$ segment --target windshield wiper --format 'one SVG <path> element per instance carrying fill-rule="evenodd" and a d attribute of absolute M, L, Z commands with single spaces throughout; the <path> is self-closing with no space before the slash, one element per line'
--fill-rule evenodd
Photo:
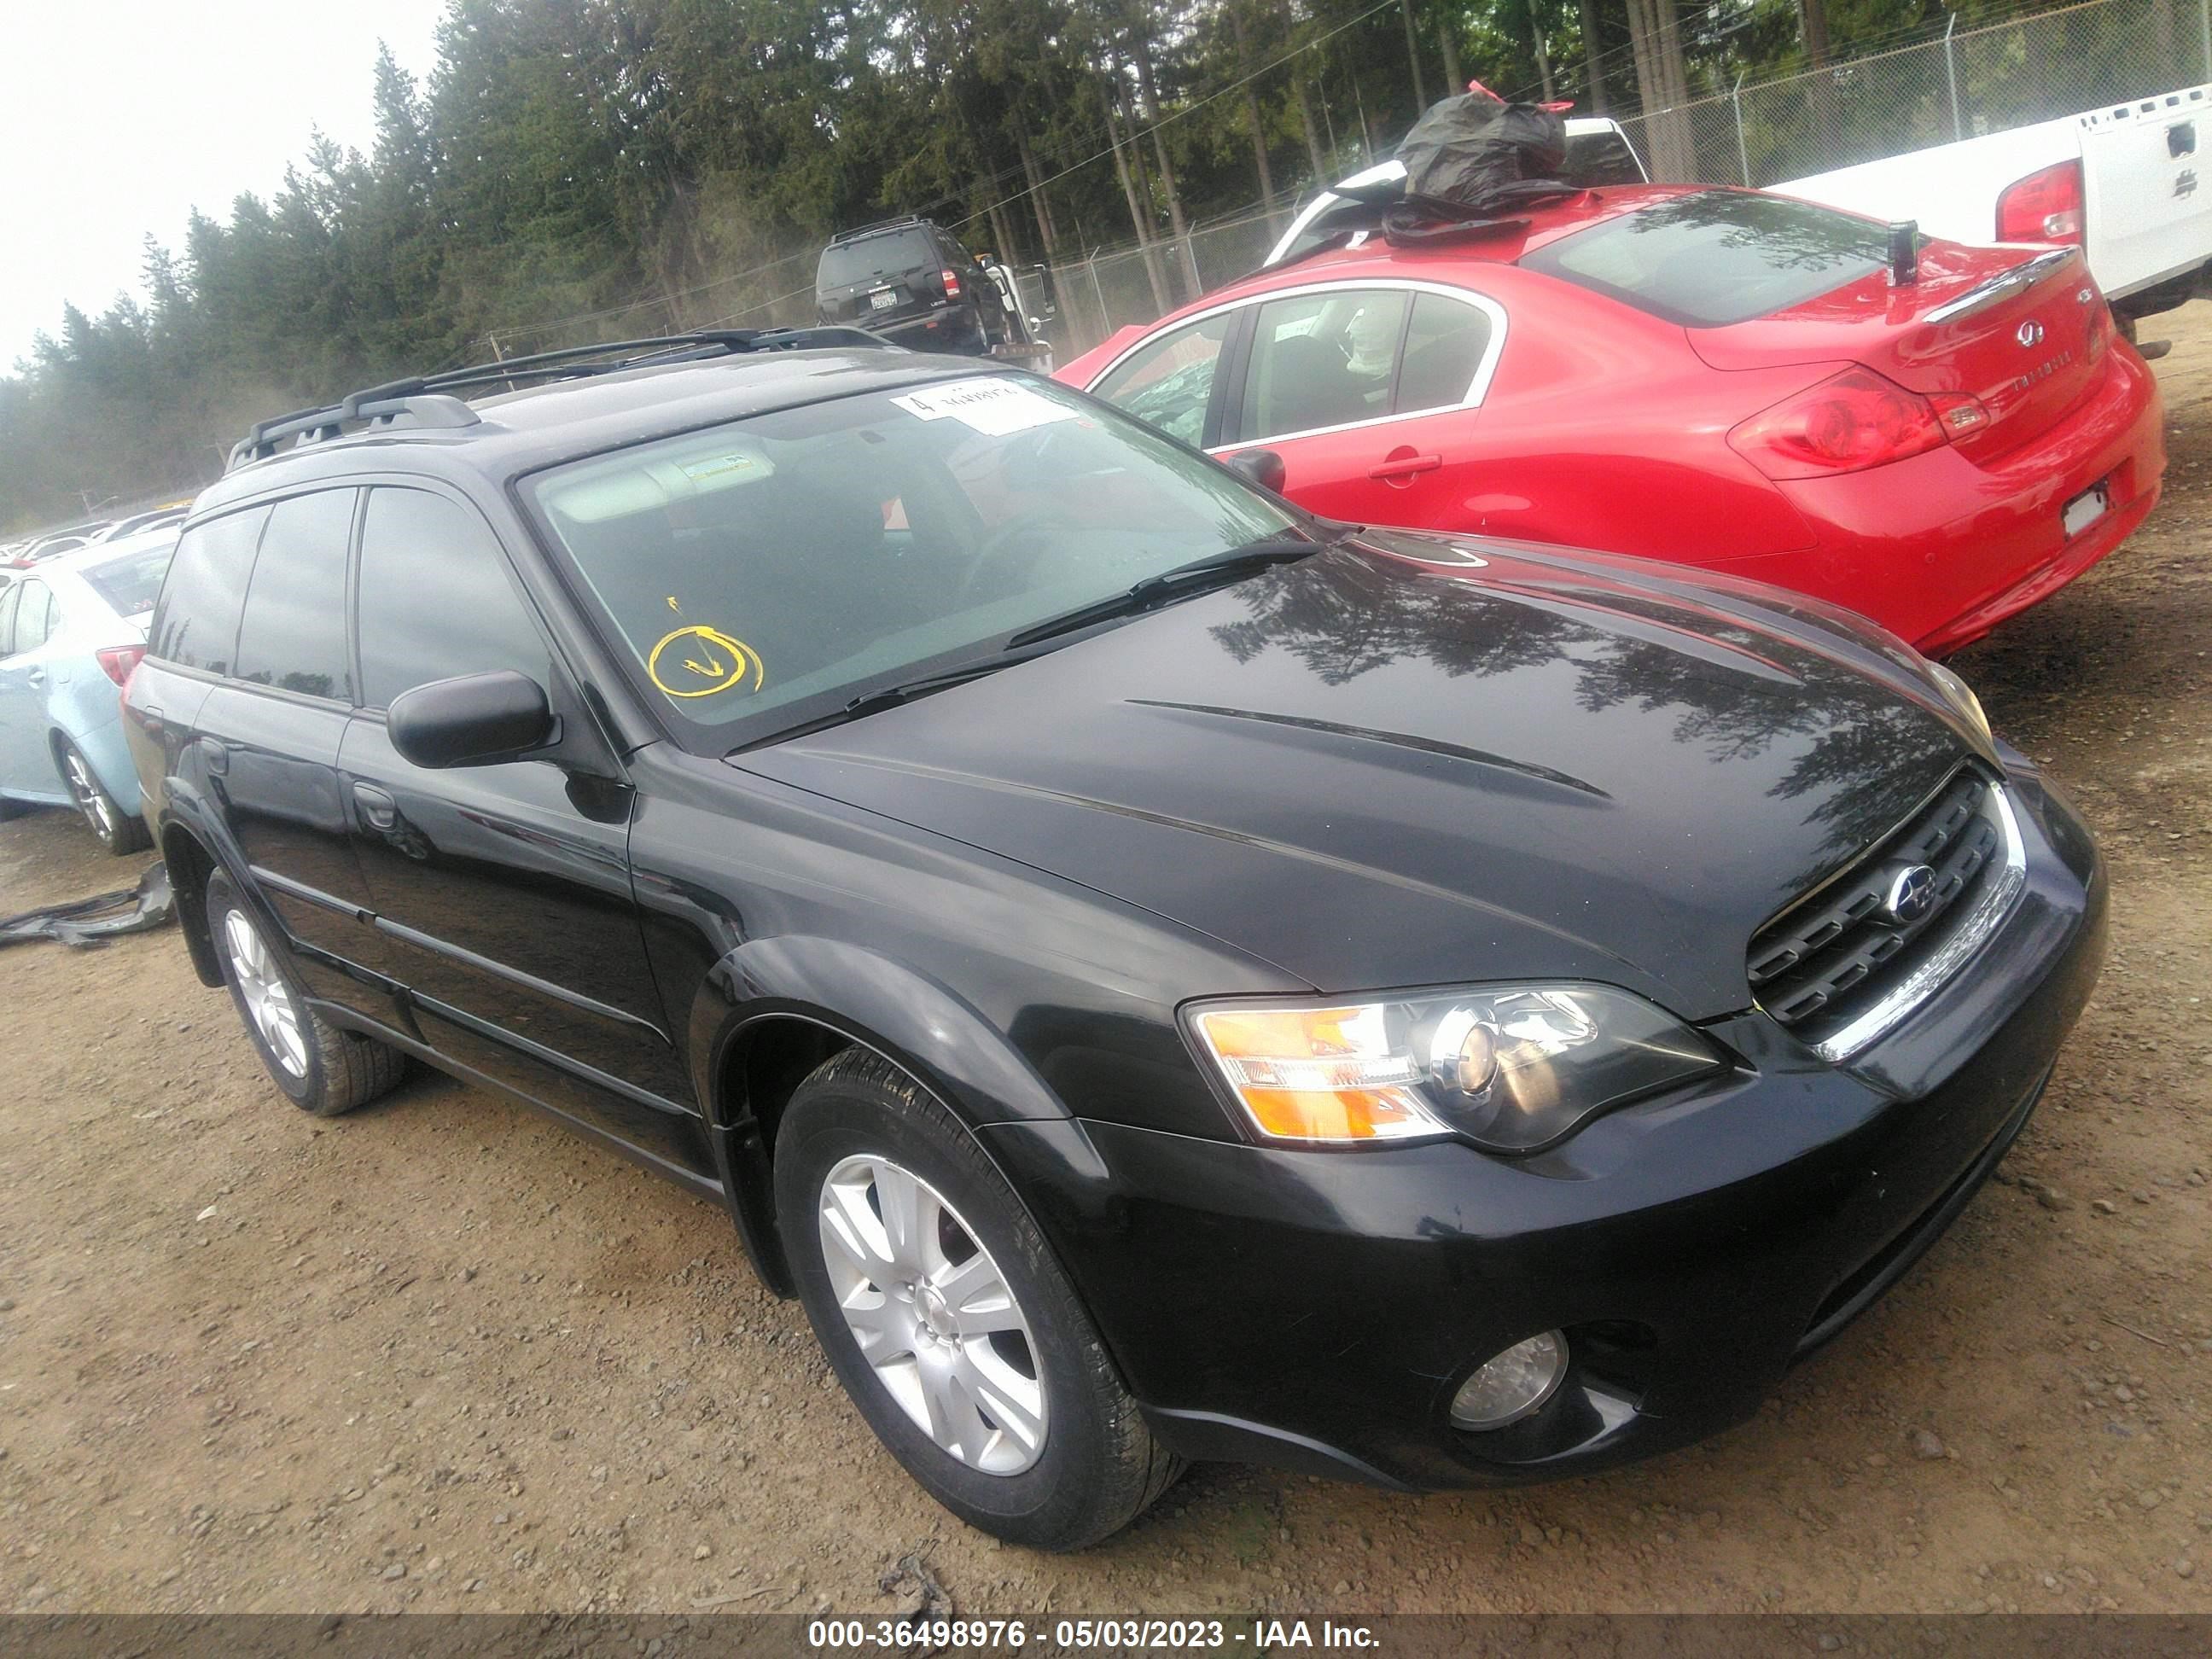
<path fill-rule="evenodd" d="M 1023 651 L 1004 648 L 990 656 L 975 659 L 921 677 L 860 693 L 827 714 L 741 745 L 729 752 L 733 755 L 767 744 L 780 743 L 892 708 L 931 693 L 975 679 L 1042 655 L 1044 651 Z"/>
<path fill-rule="evenodd" d="M 973 659 L 925 676 L 861 693 L 844 703 L 836 718 L 854 719 L 905 703 L 923 696 L 994 672 L 1044 653 L 1018 651 L 1009 647 L 988 657 Z"/>
<path fill-rule="evenodd" d="M 1262 568 L 1301 561 L 1334 545 L 1342 537 L 1325 539 L 1285 535 L 1261 539 L 1208 555 L 1139 580 L 1126 590 L 1042 622 L 1012 635 L 1006 642 L 1010 649 L 1074 631 L 1097 622 L 1139 612 L 1179 592 L 1199 592 L 1212 581 L 1237 578 Z"/>

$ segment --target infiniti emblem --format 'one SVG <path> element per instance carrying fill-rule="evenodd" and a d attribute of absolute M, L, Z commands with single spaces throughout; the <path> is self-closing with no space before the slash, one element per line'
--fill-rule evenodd
<path fill-rule="evenodd" d="M 2045 328 L 2039 322 L 2033 318 L 2021 323 L 2014 336 L 2021 347 L 2031 349 L 2040 343 L 2045 337 Z"/>
<path fill-rule="evenodd" d="M 1936 878 L 1935 870 L 1925 865 L 1914 865 L 1897 872 L 1889 884 L 1883 900 L 1883 913 L 1891 922 L 1899 926 L 1909 926 L 1923 919 L 1933 908 L 1936 895 Z"/>

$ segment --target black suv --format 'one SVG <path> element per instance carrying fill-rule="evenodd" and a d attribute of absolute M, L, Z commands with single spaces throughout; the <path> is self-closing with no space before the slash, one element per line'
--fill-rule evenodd
<path fill-rule="evenodd" d="M 1556 1477 L 1683 1443 L 1752 1414 L 1783 1371 L 1881 1295 L 1961 1209 L 2026 1121 L 2099 965 L 2106 889 L 2089 836 L 2024 757 L 1993 739 L 1967 688 L 1867 623 L 1777 591 L 1629 559 L 1328 524 L 1081 393 L 1018 372 L 799 335 L 721 334 L 558 355 L 385 386 L 254 429 L 186 525 L 125 720 L 200 976 L 228 987 L 276 1085 L 308 1112 L 342 1113 L 394 1085 L 408 1056 L 517 1095 L 728 1210 L 763 1281 L 799 1297 L 857 1407 L 916 1479 L 974 1525 L 1047 1547 L 1088 1543 L 1139 1513 L 1188 1458 L 1241 1458 L 1410 1488 Z"/>
<path fill-rule="evenodd" d="M 998 289 L 973 256 L 954 237 L 928 220 L 909 216 L 839 234 L 823 250 L 817 269 L 817 311 L 819 324 L 862 326 L 888 340 L 919 350 L 981 356 L 1016 338 Z"/>

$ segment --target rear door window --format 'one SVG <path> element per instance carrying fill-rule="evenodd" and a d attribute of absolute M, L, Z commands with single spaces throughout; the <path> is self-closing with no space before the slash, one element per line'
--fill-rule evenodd
<path fill-rule="evenodd" d="M 1271 301 L 1260 306 L 1243 392 L 1237 441 L 1247 441 L 1384 417 L 1392 413 L 1392 385 L 1410 296 L 1405 291 L 1342 288 Z"/>
<path fill-rule="evenodd" d="M 236 674 L 242 680 L 311 696 L 350 702 L 354 690 L 346 646 L 345 605 L 347 566 L 357 490 L 348 489 L 320 491 L 282 501 L 273 507 L 254 565 L 238 636 Z"/>
<path fill-rule="evenodd" d="M 19 582 L 0 589 L 0 660 L 13 655 L 13 639 L 15 617 L 23 585 Z"/>
<path fill-rule="evenodd" d="M 1672 323 L 1689 327 L 1725 326 L 1788 309 L 1886 267 L 1887 240 L 1884 227 L 1833 210 L 1782 197 L 1729 191 L 1709 191 L 1671 198 L 1601 222 L 1523 255 L 1520 264 L 1604 295 Z"/>
<path fill-rule="evenodd" d="M 439 679 L 502 669 L 518 670 L 545 686 L 550 679 L 550 653 L 490 529 L 474 511 L 442 495 L 393 486 L 372 489 L 363 528 L 357 609 L 364 707 L 382 708 L 402 692 Z"/>
<path fill-rule="evenodd" d="M 173 664 L 223 675 L 231 672 L 245 595 L 262 532 L 270 514 L 266 507 L 248 509 L 196 525 L 181 537 L 163 586 L 152 630 L 151 656 Z"/>
<path fill-rule="evenodd" d="M 1206 415 L 1222 349 L 1234 313 L 1223 313 L 1172 331 L 1139 348 L 1091 388 L 1094 393 L 1173 437 L 1195 446 L 1203 441 Z"/>

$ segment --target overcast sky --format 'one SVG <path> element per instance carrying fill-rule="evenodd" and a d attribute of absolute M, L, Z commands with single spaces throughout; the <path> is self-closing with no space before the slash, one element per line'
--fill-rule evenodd
<path fill-rule="evenodd" d="M 27 352 L 35 331 L 57 329 L 64 300 L 97 314 L 124 289 L 137 292 L 145 233 L 178 251 L 192 208 L 223 220 L 239 192 L 271 193 L 319 127 L 341 144 L 368 151 L 373 140 L 374 65 L 379 40 L 388 42 L 401 65 L 422 81 L 434 63 L 434 33 L 445 0 L 312 0 L 291 4 L 238 0 L 0 0 L 0 374 Z"/>

